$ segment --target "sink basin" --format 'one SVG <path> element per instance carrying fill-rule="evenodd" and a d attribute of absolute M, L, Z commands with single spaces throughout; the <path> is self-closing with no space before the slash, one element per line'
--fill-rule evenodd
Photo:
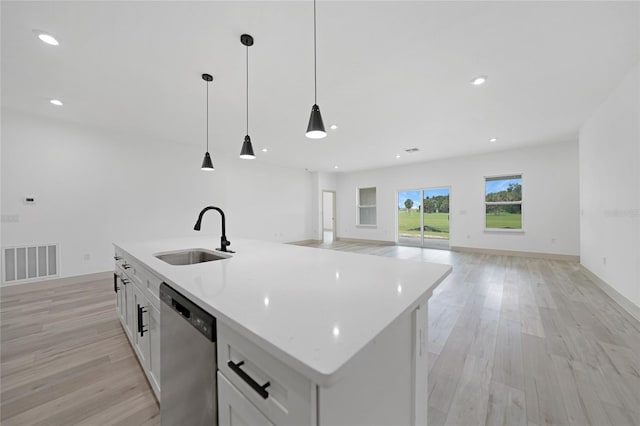
<path fill-rule="evenodd" d="M 178 251 L 155 254 L 155 257 L 171 265 L 189 265 L 213 261 L 231 258 L 230 255 L 203 249 L 188 249 Z"/>

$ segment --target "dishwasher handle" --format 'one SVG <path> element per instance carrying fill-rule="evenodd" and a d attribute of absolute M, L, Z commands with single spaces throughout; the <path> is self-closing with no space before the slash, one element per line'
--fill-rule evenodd
<path fill-rule="evenodd" d="M 178 300 L 172 299 L 171 303 L 173 308 L 182 316 L 187 319 L 191 318 L 191 313 L 189 309 L 181 304 Z"/>

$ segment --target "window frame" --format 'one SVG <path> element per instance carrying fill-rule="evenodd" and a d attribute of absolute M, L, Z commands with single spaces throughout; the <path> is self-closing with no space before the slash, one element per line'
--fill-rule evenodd
<path fill-rule="evenodd" d="M 483 176 L 484 183 L 483 194 L 484 203 L 483 201 L 483 209 L 484 233 L 525 233 L 525 225 L 524 204 L 525 196 L 524 173 L 518 172 L 520 173 L 504 173 L 502 174 Z M 497 228 L 487 228 L 486 210 L 488 205 L 513 205 L 519 203 L 521 212 L 521 229 Z M 486 185 L 488 180 L 495 180 L 513 178 L 518 177 L 522 182 L 522 195 L 520 201 L 486 202 Z"/>
<path fill-rule="evenodd" d="M 377 228 L 377 186 L 364 186 L 362 187 L 356 187 L 356 227 Z M 375 193 L 374 195 L 375 199 L 375 203 L 371 205 L 361 205 L 360 201 L 361 195 L 361 191 L 367 189 L 373 189 Z M 361 209 L 367 209 L 374 208 L 374 224 L 364 224 L 360 223 L 361 213 Z"/>

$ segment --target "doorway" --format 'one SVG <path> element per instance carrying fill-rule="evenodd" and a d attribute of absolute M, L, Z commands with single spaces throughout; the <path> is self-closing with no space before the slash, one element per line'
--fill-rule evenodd
<path fill-rule="evenodd" d="M 335 215 L 336 208 L 335 207 L 335 199 L 336 195 L 335 191 L 328 191 L 322 190 L 322 234 L 324 243 L 332 243 L 336 239 L 335 230 L 336 226 Z"/>
<path fill-rule="evenodd" d="M 450 199 L 450 187 L 439 187 L 414 190 L 398 191 L 397 195 L 398 229 L 397 240 L 399 244 L 422 247 L 449 249 L 450 225 L 449 203 Z"/>

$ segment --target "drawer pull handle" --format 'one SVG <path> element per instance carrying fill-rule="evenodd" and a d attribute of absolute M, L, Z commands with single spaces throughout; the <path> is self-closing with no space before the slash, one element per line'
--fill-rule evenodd
<path fill-rule="evenodd" d="M 121 280 L 124 285 L 126 285 L 131 281 L 128 279 L 122 278 Z"/>
<path fill-rule="evenodd" d="M 115 257 L 114 255 L 114 260 L 117 261 L 121 260 L 123 258 L 121 257 L 116 255 Z"/>
<path fill-rule="evenodd" d="M 126 270 L 126 269 L 130 269 L 132 267 L 129 264 L 125 263 L 122 266 L 122 268 Z"/>
<path fill-rule="evenodd" d="M 268 391 L 265 389 L 270 386 L 270 382 L 266 382 L 264 385 L 260 385 L 244 371 L 240 368 L 244 364 L 244 360 L 237 363 L 237 364 L 230 360 L 228 363 L 228 367 L 230 368 L 241 378 L 255 391 L 264 399 L 267 399 L 269 395 Z"/>
<path fill-rule="evenodd" d="M 145 329 L 143 323 L 143 313 L 147 313 L 147 310 L 139 304 L 137 304 L 137 320 L 138 332 L 142 338 L 145 335 L 143 334 L 149 330 Z"/>

